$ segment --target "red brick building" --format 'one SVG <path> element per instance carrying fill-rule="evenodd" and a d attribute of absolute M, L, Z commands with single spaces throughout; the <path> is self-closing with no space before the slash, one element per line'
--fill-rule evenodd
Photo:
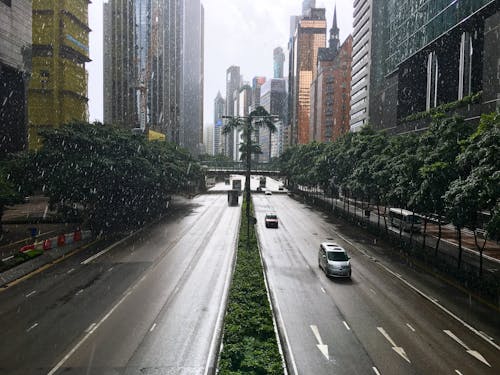
<path fill-rule="evenodd" d="M 312 82 L 311 87 L 310 101 L 311 105 L 310 118 L 309 137 L 310 141 L 325 142 L 333 141 L 349 131 L 350 127 L 349 123 L 350 119 L 350 95 L 351 73 L 352 47 L 352 36 L 348 37 L 340 47 L 339 38 L 339 30 L 337 26 L 336 10 L 335 10 L 332 28 L 330 31 L 329 47 L 319 49 L 317 61 L 317 73 Z"/>

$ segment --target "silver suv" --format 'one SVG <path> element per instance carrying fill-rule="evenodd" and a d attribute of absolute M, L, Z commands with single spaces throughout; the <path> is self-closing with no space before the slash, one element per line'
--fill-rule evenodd
<path fill-rule="evenodd" d="M 344 277 L 351 278 L 351 269 L 350 258 L 347 254 L 346 250 L 340 246 L 334 243 L 329 243 L 325 242 L 321 243 L 318 254 L 318 264 L 320 268 L 324 271 L 327 276 L 338 277 Z"/>

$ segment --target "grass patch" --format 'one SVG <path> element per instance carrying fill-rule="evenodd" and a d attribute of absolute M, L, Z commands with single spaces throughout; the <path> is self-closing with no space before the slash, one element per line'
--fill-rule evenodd
<path fill-rule="evenodd" d="M 250 244 L 248 252 L 246 243 L 247 238 L 245 210 L 247 202 L 243 202 L 242 209 L 243 214 L 240 227 L 238 247 L 237 260 L 230 291 L 223 332 L 223 349 L 220 355 L 218 370 L 220 375 L 249 374 L 278 374 L 283 375 L 282 359 L 279 350 L 273 324 L 273 318 L 266 290 L 258 245 L 254 225 L 250 229 Z"/>

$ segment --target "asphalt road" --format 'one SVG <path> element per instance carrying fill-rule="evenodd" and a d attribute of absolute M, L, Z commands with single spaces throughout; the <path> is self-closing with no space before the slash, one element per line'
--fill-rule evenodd
<path fill-rule="evenodd" d="M 446 308 L 445 300 L 454 298 L 453 293 L 435 281 L 428 281 L 402 266 L 397 266 L 384 258 L 383 250 L 372 251 L 371 246 L 362 244 L 355 232 L 346 234 L 321 214 L 283 195 L 264 196 L 254 195 L 257 223 L 269 283 L 290 368 L 292 374 L 496 374 L 500 373 L 500 346 L 474 325 L 470 325 L 468 317 L 457 316 Z M 334 241 L 345 247 L 351 256 L 353 272 L 351 280 L 328 279 L 318 267 L 317 255 L 319 244 L 324 241 Z M 265 229 L 263 216 L 268 212 L 276 212 L 280 221 L 278 229 Z M 481 328 L 490 332 L 498 332 L 497 317 L 490 326 L 483 321 Z"/>
<path fill-rule="evenodd" d="M 141 233 L 102 253 L 92 254 L 82 252 L 0 293 L 0 323 L 2 338 L 0 349 L 0 374 L 205 374 L 212 362 L 218 344 L 217 340 L 233 261 L 240 207 L 227 207 L 227 197 L 221 195 L 200 196 L 178 208 L 175 213 Z"/>

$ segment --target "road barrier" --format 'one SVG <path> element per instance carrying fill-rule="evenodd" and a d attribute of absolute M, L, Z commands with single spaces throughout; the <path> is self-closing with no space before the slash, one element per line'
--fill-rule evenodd
<path fill-rule="evenodd" d="M 39 241 L 32 244 L 26 245 L 20 248 L 18 252 L 23 253 L 34 250 L 39 250 L 48 251 L 56 247 L 61 247 L 90 238 L 91 236 L 91 231 L 78 229 L 70 233 L 62 234 L 57 236 Z"/>

